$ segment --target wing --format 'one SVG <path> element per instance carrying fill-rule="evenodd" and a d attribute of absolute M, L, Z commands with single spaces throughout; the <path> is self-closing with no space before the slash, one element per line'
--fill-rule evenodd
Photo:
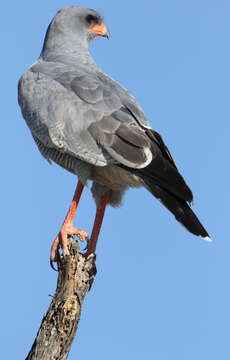
<path fill-rule="evenodd" d="M 152 156 L 150 141 L 143 128 L 132 112 L 122 100 L 118 92 L 113 90 L 107 83 L 98 77 L 96 73 L 89 73 L 80 68 L 76 70 L 64 67 L 51 71 L 50 64 L 47 72 L 42 69 L 34 71 L 29 70 L 19 81 L 19 102 L 24 117 L 33 135 L 45 146 L 76 157 L 89 163 L 99 166 L 104 166 L 110 163 L 118 163 L 135 168 L 142 168 L 151 162 Z"/>
<path fill-rule="evenodd" d="M 140 105 L 127 89 L 122 86 L 116 81 L 104 73 L 100 71 L 98 71 L 97 75 L 103 82 L 107 86 L 121 99 L 122 103 L 128 111 L 130 114 L 141 127 L 147 128 L 151 128 L 151 127 Z"/>

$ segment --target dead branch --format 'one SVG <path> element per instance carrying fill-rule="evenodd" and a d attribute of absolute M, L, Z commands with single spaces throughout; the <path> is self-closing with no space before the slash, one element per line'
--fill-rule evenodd
<path fill-rule="evenodd" d="M 58 276 L 56 292 L 48 310 L 43 319 L 34 342 L 26 360 L 63 360 L 67 359 L 80 319 L 81 310 L 85 296 L 89 289 L 95 273 L 95 256 L 90 256 L 87 260 L 79 251 L 79 243 L 71 237 L 69 243 L 70 256 L 60 256 L 58 262 Z"/>

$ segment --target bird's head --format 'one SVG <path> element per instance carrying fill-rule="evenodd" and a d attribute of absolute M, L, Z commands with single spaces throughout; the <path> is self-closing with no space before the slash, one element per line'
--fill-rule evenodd
<path fill-rule="evenodd" d="M 85 47 L 87 47 L 90 41 L 94 39 L 97 36 L 101 36 L 109 38 L 109 32 L 105 24 L 104 24 L 102 16 L 99 13 L 92 9 L 75 6 L 69 6 L 63 8 L 57 12 L 55 16 L 52 20 L 48 28 L 44 43 L 44 46 L 48 45 L 49 46 L 56 45 L 63 46 L 63 43 L 71 41 L 72 43 L 81 44 Z"/>

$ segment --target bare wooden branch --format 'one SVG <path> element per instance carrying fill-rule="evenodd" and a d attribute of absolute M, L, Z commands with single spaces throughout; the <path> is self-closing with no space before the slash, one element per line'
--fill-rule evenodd
<path fill-rule="evenodd" d="M 63 360 L 67 359 L 71 346 L 74 337 L 79 323 L 82 305 L 86 294 L 89 289 L 93 279 L 92 277 L 95 272 L 95 256 L 90 256 L 87 260 L 79 251 L 79 243 L 71 237 L 69 243 L 70 256 L 60 257 L 58 263 L 58 269 L 59 269 L 56 292 L 49 308 L 43 319 L 35 340 L 29 353 L 25 360 Z"/>

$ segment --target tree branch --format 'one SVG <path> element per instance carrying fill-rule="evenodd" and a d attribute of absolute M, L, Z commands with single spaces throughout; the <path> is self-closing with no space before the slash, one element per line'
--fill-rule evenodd
<path fill-rule="evenodd" d="M 86 259 L 80 252 L 79 242 L 70 237 L 69 242 L 69 246 L 70 256 L 59 256 L 58 265 L 58 276 L 56 292 L 48 310 L 43 319 L 34 342 L 26 360 L 63 360 L 67 359 L 71 346 L 74 337 L 80 320 L 81 308 L 86 294 L 90 288 L 93 280 L 93 276 L 96 272 L 95 261 L 95 256 L 92 255 Z"/>

